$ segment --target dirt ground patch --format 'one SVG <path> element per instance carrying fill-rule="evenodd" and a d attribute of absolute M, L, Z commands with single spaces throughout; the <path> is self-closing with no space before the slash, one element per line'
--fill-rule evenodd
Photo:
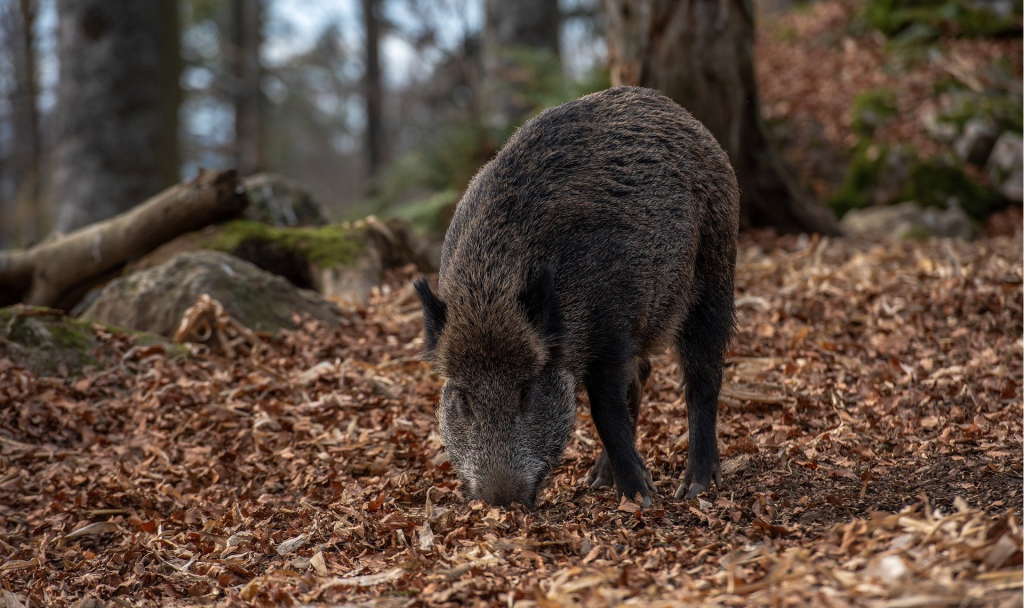
<path fill-rule="evenodd" d="M 237 357 L 168 358 L 159 346 L 133 348 L 133 337 L 95 328 L 96 339 L 120 356 L 120 364 L 69 378 L 37 378 L 10 360 L 0 360 L 0 606 L 102 606 L 512 605 L 524 607 L 633 605 L 1011 606 L 1021 603 L 1022 417 L 1022 239 L 893 243 L 754 236 L 741 243 L 737 280 L 739 323 L 719 407 L 726 486 L 688 502 L 670 498 L 686 464 L 686 412 L 676 365 L 667 355 L 657 360 L 642 406 L 639 443 L 660 493 L 647 511 L 582 485 L 600 446 L 584 405 L 565 457 L 534 511 L 493 509 L 464 501 L 438 439 L 433 411 L 441 382 L 419 358 L 421 319 L 408 272 L 396 274 L 367 311 L 349 314 L 342 328 L 330 332 L 313 323 L 255 348 L 236 343 Z"/>

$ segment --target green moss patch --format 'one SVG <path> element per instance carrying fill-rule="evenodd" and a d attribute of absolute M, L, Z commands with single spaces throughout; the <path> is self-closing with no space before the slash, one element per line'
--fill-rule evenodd
<path fill-rule="evenodd" d="M 111 352 L 112 346 L 96 338 L 94 323 L 65 316 L 61 311 L 45 308 L 18 305 L 0 309 L 0 358 L 9 358 L 18 365 L 30 370 L 38 376 L 77 375 L 89 367 L 97 367 L 109 359 L 112 365 L 122 355 Z M 185 357 L 188 353 L 184 346 L 172 342 L 160 336 L 105 326 L 110 333 L 125 333 L 133 336 L 135 345 L 144 346 L 161 345 L 169 357 Z"/>
<path fill-rule="evenodd" d="M 893 91 L 886 89 L 872 89 L 859 93 L 854 100 L 852 110 L 853 119 L 852 124 L 854 131 L 862 137 L 870 136 L 889 119 L 897 113 L 896 96 Z"/>
<path fill-rule="evenodd" d="M 904 200 L 915 200 L 923 207 L 947 207 L 950 202 L 955 202 L 972 218 L 980 221 L 1007 205 L 1008 201 L 996 191 L 982 186 L 970 178 L 959 166 L 954 163 L 937 159 L 933 159 L 916 164 L 911 170 L 911 177 L 903 193 Z"/>
<path fill-rule="evenodd" d="M 1003 208 L 1009 203 L 1000 193 L 976 182 L 953 160 L 936 158 L 923 160 L 912 158 L 909 162 L 909 169 L 903 183 L 891 191 L 891 197 L 886 200 L 877 200 L 876 192 L 879 184 L 886 177 L 884 173 L 890 170 L 886 159 L 895 151 L 879 144 L 864 140 L 856 149 L 840 188 L 825 202 L 840 218 L 852 209 L 860 209 L 876 204 L 891 204 L 904 201 L 916 201 L 920 206 L 946 208 L 952 203 L 958 205 L 974 220 L 982 221 L 994 212 Z"/>
<path fill-rule="evenodd" d="M 239 220 L 221 226 L 207 247 L 233 254 L 249 242 L 274 243 L 302 256 L 306 261 L 322 266 L 340 266 L 347 265 L 357 260 L 366 250 L 365 244 L 354 230 L 343 225 L 331 225 L 319 227 L 287 228 L 280 228 L 253 221 Z"/>
<path fill-rule="evenodd" d="M 837 191 L 826 200 L 826 204 L 835 212 L 836 216 L 840 218 L 850 210 L 864 208 L 872 204 L 872 189 L 877 183 L 885 165 L 885 160 L 889 150 L 882 146 L 868 142 L 863 142 L 856 149 L 841 185 Z"/>
<path fill-rule="evenodd" d="M 1021 13 L 1020 3 L 1015 3 L 1013 16 L 1004 17 L 984 8 L 976 6 L 967 0 L 869 0 L 862 14 L 865 24 L 889 36 L 910 38 L 916 40 L 943 35 L 967 37 L 1013 35 L 1020 32 L 1018 18 Z"/>
<path fill-rule="evenodd" d="M 937 87 L 937 91 L 948 95 L 950 102 L 942 111 L 938 118 L 941 121 L 953 124 L 961 131 L 966 123 L 974 118 L 982 118 L 992 123 L 999 132 L 1010 131 L 1020 134 L 1024 131 L 1024 104 L 1020 95 L 1004 94 L 1000 95 L 975 93 L 956 82 L 947 82 Z"/>

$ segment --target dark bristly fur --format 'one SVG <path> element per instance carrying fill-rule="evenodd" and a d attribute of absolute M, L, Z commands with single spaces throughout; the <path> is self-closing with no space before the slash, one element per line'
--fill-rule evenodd
<path fill-rule="evenodd" d="M 474 179 L 455 212 L 443 246 L 438 296 L 422 281 L 416 285 L 425 313 L 425 356 L 446 379 L 438 411 L 443 442 L 469 496 L 502 506 L 517 501 L 532 505 L 539 485 L 559 460 L 575 419 L 577 385 L 588 391 L 593 420 L 605 448 L 587 479 L 594 488 L 614 482 L 619 494 L 648 503 L 655 487 L 634 442 L 643 385 L 650 372 L 649 358 L 660 346 L 675 345 L 684 371 L 689 418 L 689 460 L 677 496 L 693 496 L 721 479 L 715 427 L 723 361 L 734 323 L 733 291 L 739 194 L 734 174 L 723 149 L 696 119 L 662 94 L 649 89 L 617 87 L 550 109 L 528 122 Z"/>

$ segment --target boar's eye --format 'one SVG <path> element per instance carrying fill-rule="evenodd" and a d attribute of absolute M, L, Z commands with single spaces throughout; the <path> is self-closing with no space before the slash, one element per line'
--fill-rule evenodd
<path fill-rule="evenodd" d="M 527 408 L 530 402 L 531 392 L 531 386 L 528 384 L 523 386 L 520 390 L 519 397 L 519 406 L 521 410 Z"/>
<path fill-rule="evenodd" d="M 470 404 L 470 399 L 468 395 L 461 391 L 456 391 L 456 402 L 460 412 L 462 415 L 467 417 L 472 416 L 472 410 Z"/>

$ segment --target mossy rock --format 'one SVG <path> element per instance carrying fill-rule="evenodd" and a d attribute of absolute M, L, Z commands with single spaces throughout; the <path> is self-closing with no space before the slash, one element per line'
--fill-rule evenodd
<path fill-rule="evenodd" d="M 369 254 L 366 241 L 361 232 L 348 225 L 330 225 L 317 227 L 281 228 L 246 220 L 236 220 L 208 230 L 197 245 L 203 248 L 225 252 L 254 264 L 263 270 L 283 277 L 297 287 L 305 289 L 319 289 L 318 274 L 320 268 L 348 267 L 356 265 Z"/>
<path fill-rule="evenodd" d="M 915 165 L 911 170 L 910 178 L 903 192 L 903 200 L 915 200 L 923 207 L 936 207 L 945 208 L 952 203 L 961 208 L 974 220 L 981 221 L 993 213 L 1007 206 L 1009 201 L 997 191 L 980 185 L 968 176 L 959 165 L 947 159 L 931 159 Z"/>
<path fill-rule="evenodd" d="M 960 208 L 954 207 L 947 209 L 923 208 L 915 202 L 909 201 L 891 206 L 877 206 L 865 209 L 852 210 L 844 216 L 841 224 L 848 233 L 857 234 L 869 234 L 877 236 L 886 236 L 896 239 L 937 237 L 971 239 L 975 232 L 972 222 Z"/>
<path fill-rule="evenodd" d="M 82 315 L 84 319 L 117 324 L 136 330 L 171 336 L 175 333 L 185 311 L 204 294 L 220 302 L 229 314 L 250 329 L 269 332 L 295 328 L 294 314 L 299 313 L 334 327 L 339 324 L 335 307 L 315 292 L 297 288 L 283 278 L 262 270 L 250 263 L 222 252 L 201 250 L 178 254 L 167 262 L 117 279 L 108 284 Z"/>
<path fill-rule="evenodd" d="M 851 210 L 915 200 L 921 207 L 947 208 L 952 205 L 960 208 L 973 220 L 982 221 L 991 214 L 1005 207 L 1009 202 L 1000 192 L 978 183 L 965 173 L 962 167 L 952 159 L 936 158 L 921 160 L 910 151 L 891 148 L 865 140 L 856 148 L 844 179 L 838 190 L 825 201 L 840 219 Z"/>
<path fill-rule="evenodd" d="M 862 137 L 870 136 L 897 113 L 896 94 L 888 89 L 880 88 L 863 91 L 855 97 L 852 109 L 852 125 L 855 132 Z"/>
<path fill-rule="evenodd" d="M 865 24 L 889 36 L 920 40 L 944 35 L 962 37 L 996 36 L 1015 35 L 1021 31 L 1019 20 L 1021 9 L 1019 1 L 1008 5 L 1012 14 L 1004 15 L 969 0 L 869 0 L 861 14 Z"/>
<path fill-rule="evenodd" d="M 325 295 L 365 304 L 371 288 L 382 281 L 384 270 L 414 263 L 425 273 L 436 269 L 439 262 L 439 246 L 415 233 L 404 219 L 394 218 L 382 222 L 371 216 L 359 221 L 318 227 L 281 228 L 245 220 L 237 220 L 185 235 L 166 244 L 126 268 L 123 276 L 162 264 L 182 253 L 203 250 L 220 251 L 247 261 L 268 272 L 283 277 L 296 287 L 315 290 Z"/>
<path fill-rule="evenodd" d="M 1000 132 L 1008 131 L 1020 134 L 1024 131 L 1024 105 L 1019 94 L 1008 93 L 999 95 L 977 93 L 958 84 L 950 86 L 948 90 L 936 92 L 945 94 L 950 99 L 937 118 L 938 121 L 954 125 L 957 131 L 961 131 L 970 120 L 980 118 L 994 125 L 995 129 Z"/>
<path fill-rule="evenodd" d="M 9 358 L 17 365 L 28 369 L 38 376 L 76 376 L 86 368 L 100 366 L 113 357 L 96 336 L 97 327 L 93 323 L 67 316 L 61 311 L 46 308 L 18 305 L 0 309 L 0 359 Z M 187 356 L 187 350 L 182 346 L 157 335 L 126 330 L 115 326 L 103 326 L 99 328 L 111 333 L 131 333 L 137 345 L 161 345 L 169 356 L 182 357 Z"/>
<path fill-rule="evenodd" d="M 244 178 L 243 183 L 249 202 L 244 212 L 244 217 L 249 220 L 280 227 L 319 226 L 327 223 L 327 218 L 320 204 L 301 183 L 283 176 L 271 173 L 260 173 Z"/>
<path fill-rule="evenodd" d="M 873 189 L 879 180 L 885 166 L 888 149 L 882 146 L 868 142 L 862 142 L 855 150 L 842 183 L 837 191 L 826 200 L 826 204 L 841 218 L 850 210 L 865 208 L 873 204 Z"/>

